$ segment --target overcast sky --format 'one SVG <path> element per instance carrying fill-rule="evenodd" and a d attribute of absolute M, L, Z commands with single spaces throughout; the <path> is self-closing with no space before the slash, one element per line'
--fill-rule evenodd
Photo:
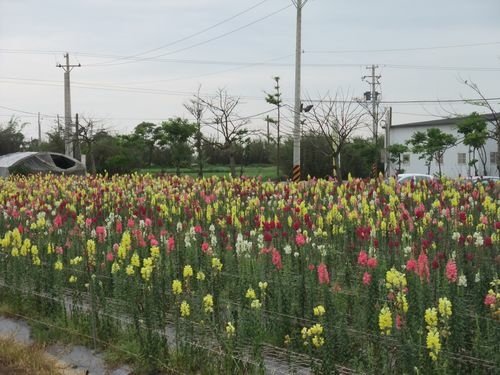
<path fill-rule="evenodd" d="M 55 114 L 64 115 L 63 70 L 55 66 L 63 61 L 63 51 L 69 51 L 71 63 L 83 65 L 72 70 L 72 112 L 101 120 L 105 126 L 121 133 L 130 131 L 141 121 L 159 122 L 173 116 L 189 116 L 183 106 L 201 85 L 201 94 L 213 94 L 219 88 L 226 88 L 229 94 L 241 97 L 239 116 L 252 116 L 252 128 L 266 128 L 261 113 L 273 108 L 264 101 L 264 91 L 273 91 L 273 76 L 280 76 L 285 103 L 293 106 L 296 10 L 290 0 L 79 0 L 0 0 L 0 122 L 6 122 L 13 113 L 23 121 L 32 123 L 25 130 L 28 136 L 36 136 L 36 116 L 30 113 L 42 112 L 42 127 L 47 131 L 53 124 Z M 477 82 L 486 97 L 500 98 L 500 0 L 378 0 L 309 0 L 303 10 L 303 52 L 302 96 L 316 99 L 329 91 L 333 95 L 340 90 L 352 97 L 360 97 L 370 88 L 360 77 L 369 73 L 365 66 L 378 63 L 383 101 L 460 99 L 475 97 L 474 93 L 460 82 L 460 77 Z M 438 105 L 417 103 L 407 104 L 386 104 L 393 106 L 393 124 L 429 120 L 433 115 L 446 114 Z M 475 110 L 472 106 L 456 104 L 445 109 L 465 113 Z M 283 124 L 285 134 L 291 132 L 292 122 Z"/>

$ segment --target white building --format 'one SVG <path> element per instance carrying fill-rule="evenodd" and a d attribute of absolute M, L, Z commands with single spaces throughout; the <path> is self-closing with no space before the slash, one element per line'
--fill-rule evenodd
<path fill-rule="evenodd" d="M 456 124 L 464 118 L 453 118 L 395 125 L 390 127 L 389 144 L 405 144 L 412 136 L 417 131 L 425 132 L 430 128 L 439 128 L 442 132 L 453 134 L 457 139 L 461 139 L 463 136 L 457 132 Z M 455 178 L 460 176 L 464 177 L 474 175 L 474 167 L 469 165 L 469 161 L 473 159 L 472 153 L 467 146 L 460 142 L 459 144 L 447 150 L 444 154 L 441 166 L 442 172 L 444 176 Z M 407 173 L 422 173 L 426 174 L 428 170 L 424 159 L 419 159 L 419 155 L 410 152 L 403 155 L 403 161 L 401 168 Z M 494 140 L 488 139 L 486 145 L 486 167 L 487 175 L 498 175 L 496 160 L 497 145 Z M 482 116 L 488 121 L 488 128 L 492 131 L 494 127 L 493 118 L 493 114 L 487 114 Z M 434 159 L 431 164 L 430 174 L 438 174 L 438 164 Z M 390 174 L 393 175 L 397 173 L 398 164 L 391 163 Z M 480 160 L 477 164 L 479 175 L 483 175 L 483 167 Z M 477 154 L 475 159 L 479 160 Z"/>

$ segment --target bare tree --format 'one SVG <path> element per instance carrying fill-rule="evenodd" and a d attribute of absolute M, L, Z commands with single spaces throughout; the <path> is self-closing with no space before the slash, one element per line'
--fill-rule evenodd
<path fill-rule="evenodd" d="M 200 96 L 200 86 L 197 93 L 193 99 L 190 99 L 188 103 L 184 104 L 184 106 L 189 113 L 195 118 L 197 129 L 195 136 L 195 146 L 197 151 L 198 167 L 198 177 L 201 178 L 203 177 L 203 151 L 202 142 L 203 136 L 201 130 L 201 126 L 203 118 L 203 115 L 206 109 L 206 105 L 201 101 Z"/>
<path fill-rule="evenodd" d="M 106 131 L 102 124 L 98 124 L 97 121 L 91 118 L 86 118 L 83 116 L 81 116 L 82 122 L 79 126 L 79 138 L 86 146 L 89 159 L 90 171 L 91 175 L 96 173 L 96 166 L 94 152 L 93 147 L 97 139 L 96 135 Z"/>
<path fill-rule="evenodd" d="M 494 129 L 488 133 L 489 138 L 494 140 L 497 144 L 496 161 L 497 172 L 500 177 L 500 118 L 499 114 L 495 110 L 490 100 L 486 98 L 476 83 L 468 80 L 463 80 L 463 83 L 479 95 L 480 98 L 476 100 L 467 100 L 466 103 L 482 107 L 486 109 L 490 112 L 492 117 L 492 121 L 494 125 Z"/>
<path fill-rule="evenodd" d="M 220 149 L 228 152 L 230 168 L 232 177 L 236 177 L 236 165 L 235 158 L 236 146 L 242 143 L 249 134 L 249 130 L 245 127 L 248 123 L 248 119 L 239 117 L 235 111 L 240 103 L 240 98 L 236 97 L 230 96 L 225 89 L 218 89 L 215 95 L 208 99 L 204 99 L 199 96 L 197 98 L 203 103 L 213 116 L 213 122 L 206 124 L 222 137 L 221 141 L 204 139 L 205 142 L 208 142 Z"/>
<path fill-rule="evenodd" d="M 326 139 L 329 146 L 333 163 L 333 177 L 341 178 L 340 159 L 340 155 L 348 141 L 355 131 L 366 125 L 364 122 L 366 116 L 366 112 L 358 103 L 354 102 L 348 98 L 349 92 L 345 95 L 341 92 L 336 94 L 333 98 L 327 93 L 319 102 L 315 103 L 311 110 L 306 115 L 306 123 L 311 133 L 323 136 Z"/>

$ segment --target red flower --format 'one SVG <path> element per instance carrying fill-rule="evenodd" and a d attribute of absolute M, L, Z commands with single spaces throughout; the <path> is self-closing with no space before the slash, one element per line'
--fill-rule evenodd
<path fill-rule="evenodd" d="M 406 268 L 409 272 L 410 271 L 416 272 L 417 270 L 417 262 L 412 258 L 407 261 Z"/>
<path fill-rule="evenodd" d="M 417 262 L 417 273 L 422 281 L 426 279 L 428 283 L 430 279 L 430 274 L 428 262 L 428 258 L 425 252 L 422 251 L 419 256 Z"/>
<path fill-rule="evenodd" d="M 266 231 L 265 231 L 263 235 L 265 243 L 266 242 L 271 242 L 272 240 L 272 234 L 270 232 Z"/>
<path fill-rule="evenodd" d="M 174 250 L 175 246 L 175 241 L 174 237 L 170 236 L 168 239 L 167 243 L 167 247 L 168 253 L 172 252 Z"/>
<path fill-rule="evenodd" d="M 359 252 L 357 261 L 359 265 L 364 266 L 368 265 L 367 264 L 368 258 L 368 254 L 364 251 L 363 250 Z"/>
<path fill-rule="evenodd" d="M 378 262 L 376 258 L 369 258 L 367 262 L 367 265 L 368 267 L 373 269 L 377 267 L 378 263 Z"/>
<path fill-rule="evenodd" d="M 282 269 L 281 255 L 277 249 L 273 249 L 272 254 L 272 262 L 273 264 L 278 270 Z"/>
<path fill-rule="evenodd" d="M 203 253 L 207 253 L 208 252 L 210 247 L 208 243 L 207 242 L 203 242 L 201 246 L 201 249 Z"/>
<path fill-rule="evenodd" d="M 322 284 L 329 284 L 330 282 L 330 277 L 326 266 L 324 263 L 320 263 L 317 267 L 317 271 L 319 283 Z"/>
<path fill-rule="evenodd" d="M 485 296 L 484 303 L 487 307 L 488 306 L 494 305 L 496 302 L 496 296 L 493 294 L 488 294 Z"/>
<path fill-rule="evenodd" d="M 298 246 L 300 246 L 304 245 L 306 241 L 304 235 L 300 233 L 296 235 L 295 241 Z"/>
<path fill-rule="evenodd" d="M 450 259 L 447 264 L 446 267 L 446 276 L 449 282 L 456 282 L 458 277 L 457 266 L 454 260 Z"/>
<path fill-rule="evenodd" d="M 362 280 L 364 285 L 366 286 L 370 285 L 370 284 L 372 280 L 372 275 L 370 273 L 366 272 L 364 272 Z"/>

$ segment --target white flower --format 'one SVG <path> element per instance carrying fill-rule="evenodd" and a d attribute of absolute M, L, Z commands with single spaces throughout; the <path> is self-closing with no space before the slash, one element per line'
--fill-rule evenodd
<path fill-rule="evenodd" d="M 475 276 L 475 282 L 477 283 L 481 281 L 480 271 L 478 271 Z"/>
<path fill-rule="evenodd" d="M 144 228 L 145 226 L 145 221 L 141 219 L 140 221 L 139 219 L 139 226 L 140 228 Z"/>
<path fill-rule="evenodd" d="M 403 251 L 405 256 L 411 255 L 410 254 L 412 250 L 411 246 L 407 246 L 405 247 L 404 247 Z"/>
<path fill-rule="evenodd" d="M 460 233 L 458 232 L 453 232 L 452 236 L 452 240 L 457 241 L 460 239 Z"/>
<path fill-rule="evenodd" d="M 458 279 L 458 286 L 467 287 L 467 279 L 465 275 L 461 274 Z"/>
<path fill-rule="evenodd" d="M 298 253 L 300 252 L 294 252 L 294 254 L 293 254 L 295 258 L 298 258 L 300 254 Z"/>
<path fill-rule="evenodd" d="M 288 244 L 286 245 L 285 245 L 284 249 L 284 253 L 288 255 L 290 255 L 292 251 L 292 249 L 290 245 Z"/>
<path fill-rule="evenodd" d="M 215 232 L 215 228 L 214 224 L 211 224 L 209 228 L 209 231 L 213 233 Z"/>
<path fill-rule="evenodd" d="M 181 222 L 178 222 L 176 226 L 176 228 L 177 232 L 181 232 L 183 228 L 183 226 Z"/>

